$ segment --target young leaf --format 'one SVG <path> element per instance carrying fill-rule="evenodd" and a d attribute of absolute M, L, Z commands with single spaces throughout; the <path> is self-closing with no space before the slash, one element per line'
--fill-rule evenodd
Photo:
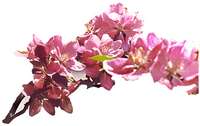
<path fill-rule="evenodd" d="M 58 84 L 62 87 L 65 88 L 67 87 L 67 83 L 68 81 L 66 77 L 59 74 L 60 73 L 54 73 L 56 74 L 52 75 L 52 79 Z"/>
<path fill-rule="evenodd" d="M 23 85 L 23 88 L 25 89 L 23 89 L 25 93 L 29 96 L 31 96 L 34 92 L 35 90 L 33 82 L 32 81 L 27 84 Z"/>
<path fill-rule="evenodd" d="M 36 98 L 32 100 L 29 108 L 29 115 L 32 116 L 33 116 L 39 113 L 41 109 L 41 101 L 37 98 Z"/>
<path fill-rule="evenodd" d="M 55 115 L 55 108 L 54 107 L 49 100 L 43 100 L 43 107 L 45 110 L 47 112 L 51 115 Z"/>
<path fill-rule="evenodd" d="M 106 55 L 96 55 L 89 58 L 93 59 L 91 60 L 102 62 L 108 60 L 112 60 L 114 58 L 112 56 Z"/>
<path fill-rule="evenodd" d="M 56 99 L 60 99 L 61 97 L 61 91 L 58 87 L 54 86 L 52 86 L 48 91 L 47 96 L 49 97 L 47 98 Z"/>
<path fill-rule="evenodd" d="M 65 112 L 72 113 L 73 112 L 73 108 L 70 100 L 68 97 L 63 97 L 61 100 L 60 106 L 62 110 L 67 111 Z"/>

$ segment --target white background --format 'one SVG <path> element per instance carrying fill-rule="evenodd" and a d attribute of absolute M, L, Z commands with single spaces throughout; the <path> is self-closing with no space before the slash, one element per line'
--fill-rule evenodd
<path fill-rule="evenodd" d="M 199 126 L 200 108 L 199 95 L 195 96 L 188 96 L 185 92 L 186 88 L 175 88 L 172 92 L 164 86 L 157 83 L 153 83 L 149 75 L 145 75 L 136 81 L 127 82 L 121 79 L 117 80 L 116 84 L 110 92 L 103 89 L 93 89 L 87 90 L 84 86 L 79 89 L 70 97 L 74 108 L 73 114 L 68 114 L 59 109 L 56 109 L 56 116 L 49 116 L 44 110 L 34 117 L 29 117 L 27 112 L 14 120 L 9 126 L 39 126 L 44 125 L 53 126 L 58 125 L 79 126 L 83 125 L 92 126 L 106 126 L 110 125 L 137 126 L 147 126 L 151 125 L 156 126 Z M 17 50 L 23 50 L 31 40 L 33 32 L 45 42 L 53 35 L 57 34 L 62 35 L 65 42 L 75 39 L 76 35 L 81 35 L 85 30 L 84 24 L 88 22 L 93 17 L 99 14 L 108 8 L 110 4 L 120 2 L 113 0 L 74 0 L 70 1 L 64 0 L 50 0 L 46 1 L 38 0 L 0 0 L 0 120 L 2 120 L 9 110 L 13 102 L 22 89 L 21 85 L 28 82 L 32 79 L 31 71 L 31 66 L 25 58 L 17 57 L 13 54 Z M 191 42 L 191 45 L 199 47 L 200 37 L 199 33 L 200 27 L 200 19 L 199 14 L 200 10 L 198 0 L 168 0 L 164 1 L 160 0 L 123 0 L 122 3 L 128 8 L 129 12 L 133 12 L 138 11 L 144 22 L 143 30 L 145 35 L 149 32 L 154 32 L 159 36 L 180 41 L 187 40 Z M 5 125 L 0 123 L 1 126 Z"/>

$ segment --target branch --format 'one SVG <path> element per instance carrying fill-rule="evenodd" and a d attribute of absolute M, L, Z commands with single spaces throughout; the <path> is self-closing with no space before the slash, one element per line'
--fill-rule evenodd
<path fill-rule="evenodd" d="M 17 113 L 16 112 L 16 111 L 19 106 L 21 102 L 25 97 L 26 96 L 22 93 L 20 93 L 17 97 L 11 108 L 9 112 L 5 118 L 5 119 L 2 120 L 2 122 L 8 124 L 15 118 L 22 114 L 27 110 L 30 103 L 30 98 L 29 100 L 25 105 L 23 109 Z"/>
<path fill-rule="evenodd" d="M 5 118 L 5 119 L 2 120 L 2 122 L 8 124 L 15 118 L 23 114 L 28 108 L 30 104 L 32 99 L 36 97 L 40 94 L 49 89 L 49 87 L 36 91 L 34 94 L 31 95 L 29 100 L 24 106 L 24 108 L 20 111 L 16 113 L 16 111 L 19 106 L 21 102 L 25 97 L 26 96 L 22 93 L 19 94 L 12 106 L 9 112 Z"/>

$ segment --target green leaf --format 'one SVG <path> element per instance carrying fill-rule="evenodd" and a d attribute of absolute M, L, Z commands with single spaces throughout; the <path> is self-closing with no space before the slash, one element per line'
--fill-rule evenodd
<path fill-rule="evenodd" d="M 96 55 L 89 58 L 93 59 L 91 60 L 102 62 L 106 60 L 112 60 L 114 58 L 112 56 L 106 55 Z"/>

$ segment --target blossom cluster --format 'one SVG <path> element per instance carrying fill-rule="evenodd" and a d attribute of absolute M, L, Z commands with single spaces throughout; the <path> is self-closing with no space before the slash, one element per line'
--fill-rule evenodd
<path fill-rule="evenodd" d="M 186 93 L 191 94 L 198 94 L 198 59 L 199 51 L 195 48 L 187 48 L 187 42 L 185 41 L 181 42 L 171 41 L 156 36 L 153 32 L 148 34 L 147 38 L 141 37 L 141 30 L 143 23 L 141 19 L 139 19 L 137 13 L 134 15 L 129 14 L 127 9 L 120 3 L 111 5 L 108 10 L 90 20 L 86 25 L 87 30 L 84 34 L 77 37 L 75 41 L 71 41 L 64 44 L 60 35 L 52 36 L 45 44 L 33 34 L 33 39 L 27 48 L 27 51 L 19 52 L 22 54 L 28 59 L 33 66 L 32 70 L 33 80 L 23 86 L 24 90 L 24 94 L 30 96 L 29 107 L 29 115 L 33 116 L 40 112 L 42 106 L 51 115 L 55 115 L 55 107 L 59 107 L 68 113 L 72 113 L 73 109 L 69 96 L 72 93 L 81 85 L 86 85 L 87 88 L 94 87 L 102 87 L 109 91 L 113 87 L 115 83 L 112 77 L 117 76 L 121 77 L 127 80 L 133 80 L 143 74 L 149 73 L 152 77 L 153 81 L 166 85 L 170 89 L 179 86 L 184 86 L 193 85 L 193 88 Z M 77 79 L 76 73 L 82 73 L 86 77 Z"/>

